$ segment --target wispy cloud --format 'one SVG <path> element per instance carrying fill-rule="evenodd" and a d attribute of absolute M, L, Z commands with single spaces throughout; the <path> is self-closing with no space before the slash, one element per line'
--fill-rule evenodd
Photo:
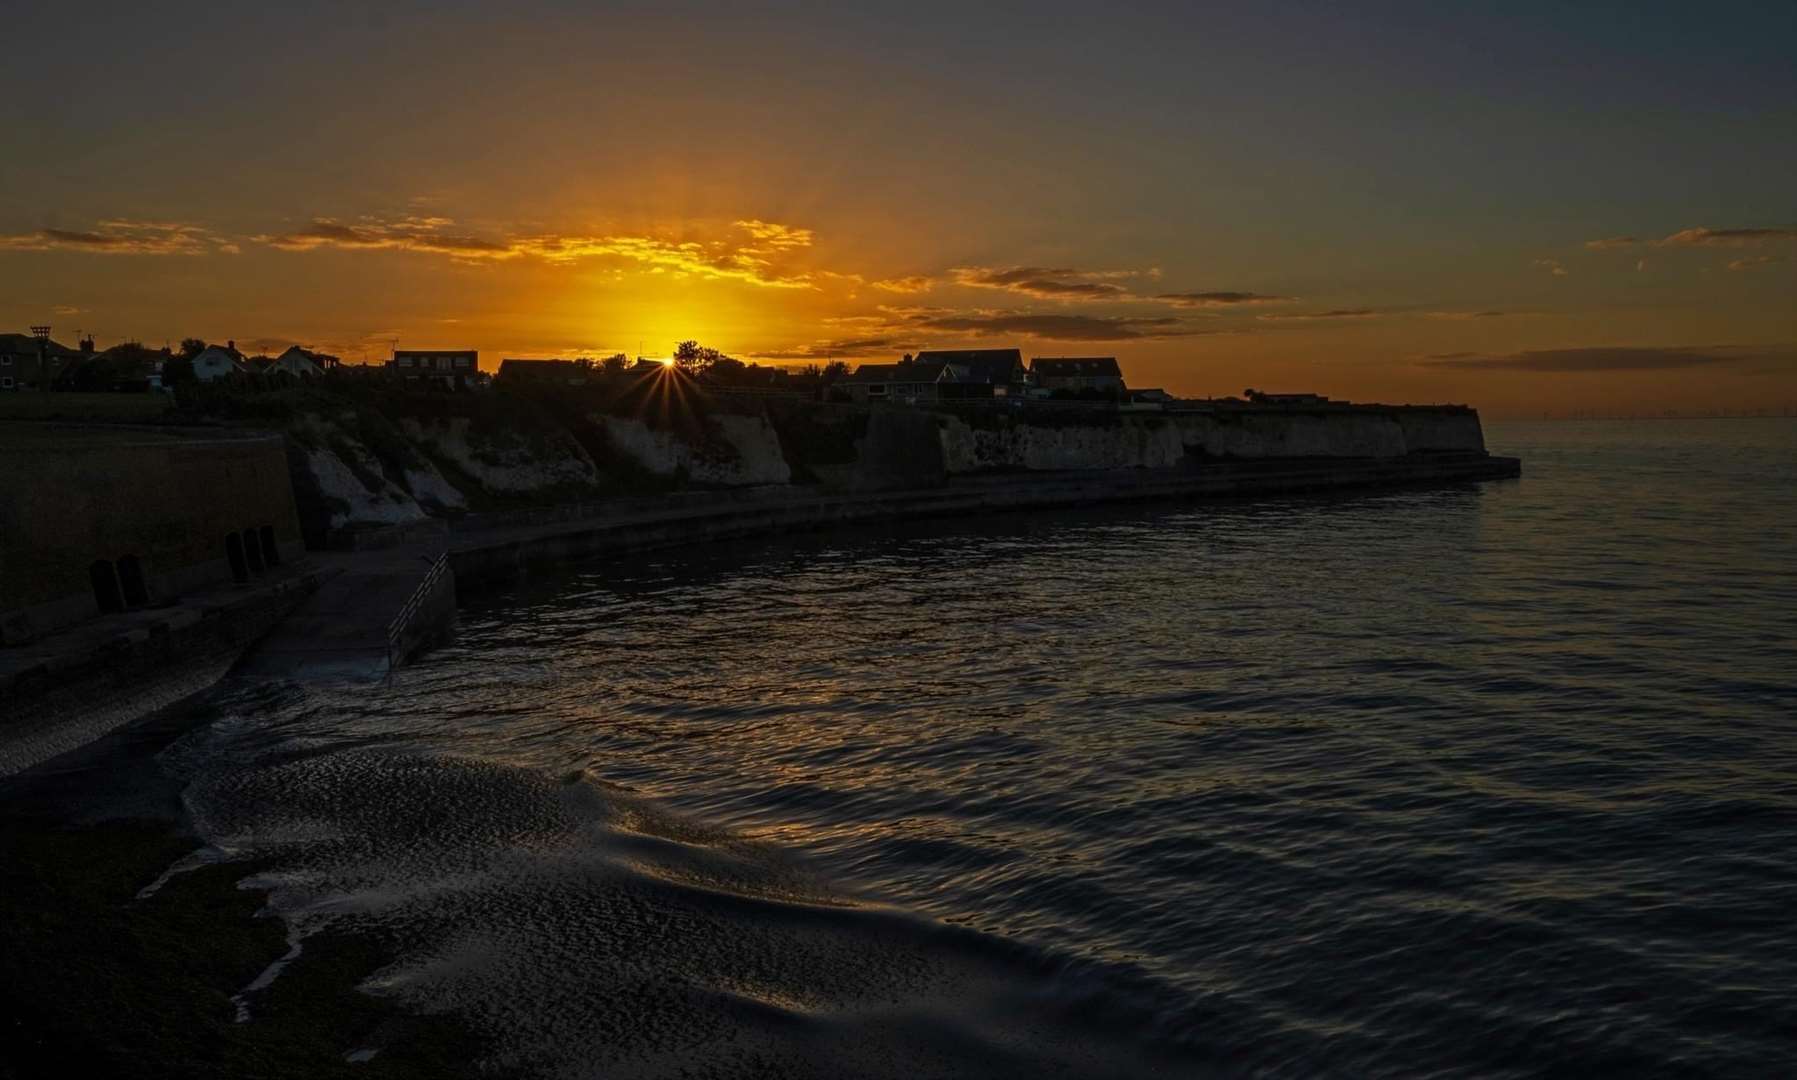
<path fill-rule="evenodd" d="M 1660 246 L 1748 247 L 1797 238 L 1797 229 L 1776 227 L 1715 229 L 1704 227 L 1695 227 L 1679 231 L 1659 241 Z"/>
<path fill-rule="evenodd" d="M 899 294 L 915 294 L 929 291 L 936 283 L 933 278 L 923 275 L 910 275 L 902 277 L 876 280 L 870 283 L 873 288 Z"/>
<path fill-rule="evenodd" d="M 1770 255 L 1758 255 L 1735 259 L 1727 264 L 1727 269 L 1734 272 L 1747 271 L 1764 268 L 1784 261 L 1783 257 Z"/>
<path fill-rule="evenodd" d="M 1096 271 L 1067 268 L 1020 267 L 1008 268 L 960 267 L 949 271 L 954 284 L 971 287 L 1003 290 L 1038 299 L 1058 301 L 1094 301 L 1134 299 L 1129 290 L 1117 282 L 1143 275 L 1154 276 L 1154 271 Z"/>
<path fill-rule="evenodd" d="M 1263 294 L 1239 291 L 1195 291 L 1157 294 L 1154 299 L 1179 308 L 1229 308 L 1282 303 L 1296 301 L 1296 297 Z"/>
<path fill-rule="evenodd" d="M 68 251 L 115 255 L 199 255 L 211 252 L 236 253 L 236 245 L 198 225 L 178 222 L 152 222 L 115 219 L 98 222 L 91 230 L 73 230 L 48 227 L 24 234 L 0 235 L 0 250 L 37 251 Z"/>
<path fill-rule="evenodd" d="M 1568 276 L 1568 272 L 1558 260 L 1545 258 L 1533 260 L 1531 265 L 1549 271 L 1552 276 L 1559 277 Z"/>
<path fill-rule="evenodd" d="M 1797 346 L 1682 346 L 1678 347 L 1594 347 L 1523 351 L 1503 354 L 1449 353 L 1427 356 L 1417 362 L 1421 366 L 1448 370 L 1495 370 L 1572 373 L 1665 370 L 1734 365 L 1756 361 L 1787 360 L 1797 354 Z"/>
<path fill-rule="evenodd" d="M 753 219 L 734 221 L 735 227 L 746 231 L 757 241 L 769 248 L 780 250 L 812 246 L 814 235 L 811 229 Z"/>
<path fill-rule="evenodd" d="M 1015 334 L 1061 341 L 1112 341 L 1180 337 L 1200 332 L 1184 326 L 1179 319 L 1171 317 L 1140 318 L 1053 314 L 1001 313 L 976 313 L 922 318 L 911 324 L 918 329 L 961 333 L 979 336 Z"/>
<path fill-rule="evenodd" d="M 819 361 L 841 359 L 860 359 L 877 356 L 896 356 L 905 352 L 914 352 L 921 346 L 917 340 L 884 336 L 820 341 L 812 344 L 758 351 L 746 355 L 760 360 Z"/>
<path fill-rule="evenodd" d="M 256 237 L 256 241 L 287 251 L 340 250 L 396 250 L 437 255 L 469 261 L 533 258 L 556 264 L 592 259 L 621 260 L 672 273 L 779 288 L 813 288 L 810 274 L 776 272 L 769 255 L 811 244 L 812 231 L 759 221 L 735 222 L 734 228 L 750 233 L 748 244 L 732 237 L 703 241 L 632 235 L 539 234 L 514 236 L 497 240 L 452 231 L 453 220 L 439 217 L 410 217 L 389 221 L 366 219 L 353 223 L 318 218 L 304 227 L 284 233 Z"/>
<path fill-rule="evenodd" d="M 330 218 L 319 218 L 300 228 L 288 232 L 253 237 L 258 242 L 286 251 L 308 251 L 324 248 L 351 250 L 403 250 L 445 255 L 467 259 L 504 259 L 522 254 L 510 244 L 446 231 L 453 221 L 443 217 L 408 217 L 389 222 L 369 218 L 349 225 Z"/>
<path fill-rule="evenodd" d="M 1256 316 L 1261 321 L 1313 321 L 1360 320 L 1378 318 L 1385 313 L 1374 309 L 1355 308 L 1351 309 L 1335 309 L 1316 312 L 1298 313 L 1266 313 Z"/>
<path fill-rule="evenodd" d="M 1641 243 L 1637 237 L 1631 236 L 1616 236 L 1607 238 L 1590 240 L 1584 243 L 1584 247 L 1589 250 L 1598 251 L 1618 250 L 1631 248 Z"/>

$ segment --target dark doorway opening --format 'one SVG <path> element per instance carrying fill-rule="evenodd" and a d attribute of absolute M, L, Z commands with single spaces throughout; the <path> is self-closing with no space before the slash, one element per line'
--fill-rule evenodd
<path fill-rule="evenodd" d="M 234 532 L 227 535 L 226 540 L 227 556 L 233 578 L 237 583 L 247 582 L 249 576 L 248 567 L 245 557 L 241 535 Z"/>
<path fill-rule="evenodd" d="M 258 539 L 263 561 L 267 566 L 272 567 L 280 565 L 280 557 L 272 525 L 262 525 L 257 531 Z"/>
<path fill-rule="evenodd" d="M 120 556 L 116 563 L 118 580 L 124 603 L 128 607 L 140 607 L 149 604 L 149 597 L 140 559 L 134 553 Z"/>
<path fill-rule="evenodd" d="M 90 567 L 90 579 L 99 610 L 104 613 L 122 611 L 124 606 L 117 577 L 112 563 L 107 560 L 96 560 Z"/>
<path fill-rule="evenodd" d="M 257 574 L 261 574 L 265 568 L 256 534 L 254 529 L 245 529 L 242 533 L 243 547 L 250 570 Z"/>

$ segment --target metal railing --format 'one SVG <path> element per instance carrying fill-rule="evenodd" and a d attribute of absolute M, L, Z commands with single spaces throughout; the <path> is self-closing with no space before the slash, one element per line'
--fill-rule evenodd
<path fill-rule="evenodd" d="M 449 571 L 448 553 L 444 552 L 437 556 L 423 578 L 388 626 L 387 631 L 388 646 L 387 651 L 389 671 L 403 658 L 400 654 L 403 637 L 410 624 L 431 594 Z"/>

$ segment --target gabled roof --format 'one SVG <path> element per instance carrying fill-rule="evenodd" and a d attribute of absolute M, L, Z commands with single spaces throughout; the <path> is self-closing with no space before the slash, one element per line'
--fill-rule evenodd
<path fill-rule="evenodd" d="M 966 369 L 969 376 L 963 381 L 978 382 L 1007 383 L 1014 381 L 1016 373 L 1022 366 L 1021 350 L 1010 348 L 1006 349 L 961 350 L 926 350 L 915 355 L 915 362 L 922 363 L 951 364 Z"/>
<path fill-rule="evenodd" d="M 853 382 L 886 382 L 892 380 L 893 372 L 900 366 L 897 364 L 860 364 L 854 372 L 840 381 Z"/>
<path fill-rule="evenodd" d="M 210 345 L 193 358 L 193 362 L 197 368 L 201 361 L 210 359 L 215 362 L 222 359 L 234 369 L 241 370 L 245 367 L 239 355 L 222 346 Z"/>
<path fill-rule="evenodd" d="M 950 366 L 944 363 L 911 361 L 889 364 L 862 364 L 844 382 L 871 382 L 922 383 L 942 381 L 958 381 Z"/>
<path fill-rule="evenodd" d="M 1121 378 L 1122 374 L 1115 357 L 1071 357 L 1067 358 L 1032 358 L 1031 369 L 1038 376 L 1061 377 L 1092 376 L 1111 376 Z"/>

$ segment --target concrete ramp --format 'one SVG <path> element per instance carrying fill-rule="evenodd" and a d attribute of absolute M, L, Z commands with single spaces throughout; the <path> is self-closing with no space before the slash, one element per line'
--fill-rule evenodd
<path fill-rule="evenodd" d="M 380 679 L 428 642 L 447 633 L 455 613 L 454 579 L 440 548 L 411 548 L 319 556 L 334 572 L 308 600 L 272 630 L 238 667 L 239 673 L 271 679 Z"/>

